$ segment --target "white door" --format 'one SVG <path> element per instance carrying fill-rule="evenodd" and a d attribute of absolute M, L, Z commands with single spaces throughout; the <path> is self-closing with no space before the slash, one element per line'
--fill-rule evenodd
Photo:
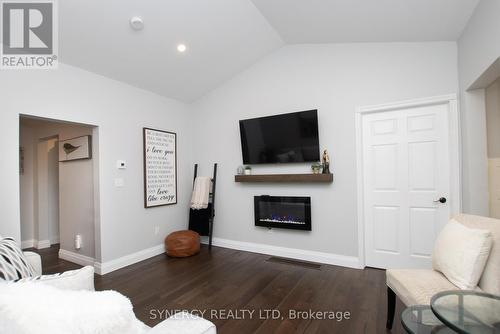
<path fill-rule="evenodd" d="M 363 193 L 365 229 L 365 260 L 367 266 L 382 268 L 428 268 L 431 264 L 431 256 L 436 236 L 450 217 L 450 160 L 448 104 L 409 108 L 362 115 Z"/>

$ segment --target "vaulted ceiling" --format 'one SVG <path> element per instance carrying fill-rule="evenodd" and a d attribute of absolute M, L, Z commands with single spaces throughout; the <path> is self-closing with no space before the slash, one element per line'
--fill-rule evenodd
<path fill-rule="evenodd" d="M 453 41 L 457 40 L 477 5 L 480 0 L 252 0 L 257 7 L 287 43 L 328 43 L 351 42 L 410 42 L 433 41 Z"/>
<path fill-rule="evenodd" d="M 147 0 L 59 0 L 59 44 L 61 61 L 165 96 L 188 102 L 195 100 L 268 54 L 286 44 L 303 43 L 430 41 L 455 41 L 461 33 L 479 0 Z M 140 31 L 132 30 L 128 22 L 132 16 L 141 16 L 146 27 Z M 187 44 L 187 52 L 179 53 L 176 48 L 179 43 Z"/>

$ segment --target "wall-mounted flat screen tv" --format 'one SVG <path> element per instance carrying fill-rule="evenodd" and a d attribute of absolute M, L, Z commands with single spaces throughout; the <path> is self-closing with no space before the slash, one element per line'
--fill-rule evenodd
<path fill-rule="evenodd" d="M 307 162 L 316 162 L 320 160 L 318 129 L 318 121 L 317 110 L 305 111 L 264 117 L 244 120 L 240 120 L 240 132 L 242 148 L 243 164 L 261 164 L 284 163 Z"/>

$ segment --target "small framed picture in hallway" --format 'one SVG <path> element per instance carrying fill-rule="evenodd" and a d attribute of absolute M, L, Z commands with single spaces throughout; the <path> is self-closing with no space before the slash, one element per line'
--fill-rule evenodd
<path fill-rule="evenodd" d="M 88 159 L 92 159 L 91 140 L 91 136 L 89 135 L 82 136 L 65 140 L 61 140 L 59 143 L 59 161 L 61 162 L 77 160 Z"/>
<path fill-rule="evenodd" d="M 145 208 L 176 204 L 177 202 L 177 154 L 176 133 L 148 128 L 143 128 L 144 160 L 144 204 Z"/>

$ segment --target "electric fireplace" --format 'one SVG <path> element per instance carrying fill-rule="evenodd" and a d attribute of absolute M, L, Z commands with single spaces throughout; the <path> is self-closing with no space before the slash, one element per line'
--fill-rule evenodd
<path fill-rule="evenodd" d="M 282 228 L 311 231 L 311 201 L 310 197 L 287 197 L 262 195 L 262 196 L 254 196 L 255 225 L 258 226 L 272 228 Z"/>

